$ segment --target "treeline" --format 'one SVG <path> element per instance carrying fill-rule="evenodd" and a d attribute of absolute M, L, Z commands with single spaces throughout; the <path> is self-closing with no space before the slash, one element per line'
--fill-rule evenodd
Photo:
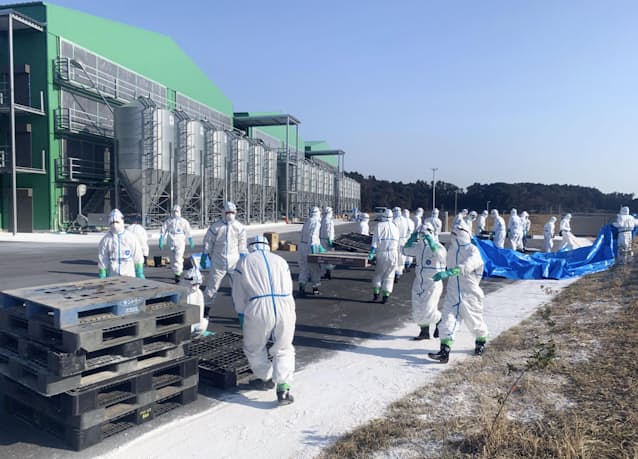
<path fill-rule="evenodd" d="M 548 185 L 533 183 L 499 183 L 485 184 L 475 183 L 464 190 L 453 184 L 437 181 L 435 191 L 436 207 L 443 211 L 453 212 L 465 208 L 481 211 L 487 207 L 507 211 L 513 207 L 530 212 L 546 213 L 551 214 L 569 212 L 617 212 L 622 205 L 629 205 L 633 213 L 638 210 L 638 199 L 634 199 L 633 193 L 603 193 L 595 188 L 571 185 Z M 356 172 L 348 172 L 348 176 L 358 181 L 361 185 L 362 210 L 371 210 L 377 206 L 397 206 L 413 210 L 420 207 L 430 211 L 432 207 L 432 183 L 420 180 L 415 183 L 392 182 L 378 179 L 374 176 L 364 176 Z"/>

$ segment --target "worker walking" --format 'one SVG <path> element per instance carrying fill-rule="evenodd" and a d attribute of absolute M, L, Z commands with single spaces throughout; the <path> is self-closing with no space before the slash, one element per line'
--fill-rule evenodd
<path fill-rule="evenodd" d="M 320 227 L 320 241 L 322 246 L 326 249 L 332 249 L 335 236 L 333 216 L 333 209 L 327 206 L 324 210 L 323 216 Z M 335 265 L 329 264 L 325 264 L 320 266 L 324 272 L 323 278 L 330 280 L 331 278 L 331 274 L 335 267 Z"/>
<path fill-rule="evenodd" d="M 171 253 L 170 261 L 176 284 L 178 283 L 182 274 L 186 240 L 187 239 L 191 250 L 195 249 L 191 231 L 191 227 L 188 221 L 181 216 L 181 206 L 175 205 L 172 210 L 172 215 L 164 223 L 160 232 L 159 247 L 161 251 L 164 246 L 164 241 L 167 240 L 169 249 Z"/>
<path fill-rule="evenodd" d="M 236 205 L 229 201 L 224 204 L 224 216 L 210 225 L 204 237 L 203 244 L 203 251 L 200 261 L 200 266 L 206 266 L 210 260 L 209 274 L 206 280 L 205 295 L 209 304 L 213 303 L 222 281 L 226 274 L 230 276 L 231 288 L 233 284 L 232 274 L 235 269 L 240 258 L 247 255 L 246 231 L 244 225 L 236 220 Z"/>
<path fill-rule="evenodd" d="M 312 207 L 309 213 L 309 216 L 304 223 L 301 232 L 300 243 L 298 249 L 299 259 L 299 295 L 305 296 L 305 285 L 310 280 L 312 284 L 312 291 L 313 295 L 318 295 L 320 285 L 321 269 L 318 263 L 308 263 L 308 255 L 310 254 L 326 252 L 321 245 L 320 238 L 320 229 L 321 225 L 320 218 L 320 211 L 318 207 Z"/>
<path fill-rule="evenodd" d="M 370 218 L 368 213 L 362 213 L 359 217 L 359 226 L 358 230 L 359 234 L 365 235 L 368 236 L 369 234 L 369 220 Z"/>
<path fill-rule="evenodd" d="M 617 240 L 618 242 L 618 256 L 621 261 L 626 261 L 628 258 L 633 256 L 632 246 L 633 232 L 636 224 L 634 219 L 630 212 L 629 207 L 622 206 L 616 220 L 612 225 L 617 228 L 618 234 Z"/>
<path fill-rule="evenodd" d="M 416 229 L 414 221 L 410 216 L 410 212 L 407 208 L 402 210 L 402 215 L 405 219 L 408 225 L 408 229 L 407 233 L 409 238 L 414 234 Z M 408 256 L 403 252 L 404 258 L 404 271 L 409 273 L 410 267 L 414 262 L 414 257 Z"/>
<path fill-rule="evenodd" d="M 493 229 L 494 233 L 493 240 L 494 245 L 498 248 L 504 248 L 505 239 L 506 233 L 505 222 L 503 218 L 499 214 L 498 209 L 491 209 L 491 215 L 494 221 Z"/>
<path fill-rule="evenodd" d="M 373 288 L 373 301 L 377 301 L 382 291 L 382 302 L 386 303 L 393 289 L 394 281 L 394 276 L 397 264 L 399 237 L 399 230 L 391 220 L 392 216 L 392 211 L 387 208 L 384 212 L 373 236 L 370 251 L 368 255 L 369 260 L 377 258 L 374 276 L 372 280 Z"/>
<path fill-rule="evenodd" d="M 118 209 L 114 209 L 109 214 L 108 221 L 110 226 L 109 230 L 103 237 L 99 243 L 98 250 L 98 261 L 99 277 L 103 278 L 117 276 L 122 276 L 135 277 L 144 279 L 143 263 L 144 261 L 143 252 L 137 239 L 134 234 L 124 229 L 124 219 L 122 214 Z"/>
<path fill-rule="evenodd" d="M 507 231 L 511 248 L 513 250 L 518 250 L 523 248 L 522 244 L 523 228 L 521 220 L 517 213 L 517 209 L 513 208 L 510 213 L 510 217 L 508 222 Z"/>
<path fill-rule="evenodd" d="M 475 337 L 475 355 L 483 355 L 488 332 L 483 316 L 483 302 L 484 294 L 479 284 L 482 277 L 484 264 L 479 251 L 471 242 L 469 228 L 463 225 L 454 226 L 451 235 L 451 244 L 447 254 L 447 270 L 437 273 L 432 277 L 436 282 L 448 278 L 448 283 L 442 311 L 442 319 L 439 326 L 441 341 L 439 353 L 428 353 L 429 357 L 442 363 L 447 363 L 456 332 L 463 321 Z"/>
<path fill-rule="evenodd" d="M 561 220 L 559 229 L 559 233 L 562 238 L 561 245 L 558 251 L 572 250 L 578 247 L 578 243 L 572 233 L 571 228 L 571 219 L 572 217 L 570 213 L 566 213 Z"/>
<path fill-rule="evenodd" d="M 149 254 L 148 235 L 146 230 L 142 224 L 142 220 L 141 216 L 137 215 L 132 218 L 132 223 L 126 229 L 135 235 L 141 247 L 144 259 L 144 265 L 146 266 Z"/>
<path fill-rule="evenodd" d="M 405 244 L 410 236 L 408 223 L 406 218 L 402 216 L 402 211 L 400 207 L 395 207 L 392 209 L 393 215 L 393 222 L 399 232 L 399 238 L 397 246 L 397 263 L 395 271 L 395 283 L 399 280 L 403 273 L 405 268 L 405 256 L 403 255 L 402 248 Z"/>
<path fill-rule="evenodd" d="M 553 240 L 554 236 L 555 228 L 556 217 L 551 216 L 544 226 L 544 247 L 543 245 L 544 252 L 552 252 L 553 246 L 554 245 Z"/>
<path fill-rule="evenodd" d="M 412 286 L 411 298 L 412 304 L 412 318 L 420 326 L 420 333 L 414 340 L 422 340 L 430 338 L 429 328 L 430 324 L 438 324 L 441 318 L 438 305 L 443 288 L 442 282 L 432 280 L 433 275 L 446 270 L 446 262 L 447 250 L 433 238 L 434 229 L 429 221 L 419 227 L 412 235 L 402 250 L 405 255 L 414 257 L 416 261 L 415 276 Z M 438 328 L 435 328 L 434 335 L 435 339 L 439 336 Z"/>
<path fill-rule="evenodd" d="M 194 335 L 208 336 L 214 334 L 208 331 L 208 325 L 209 321 L 204 315 L 205 304 L 203 292 L 201 291 L 200 286 L 203 282 L 203 278 L 196 259 L 191 255 L 184 263 L 184 269 L 180 284 L 187 288 L 188 292 L 186 299 L 187 304 L 197 305 L 200 309 L 199 322 L 191 326 L 191 333 Z"/>
<path fill-rule="evenodd" d="M 479 237 L 480 236 L 487 232 L 487 222 L 488 212 L 487 210 L 483 210 L 481 214 L 478 216 L 477 221 L 476 227 L 475 236 Z"/>
<path fill-rule="evenodd" d="M 239 315 L 243 331 L 243 348 L 251 369 L 255 376 L 264 383 L 265 387 L 276 384 L 276 392 L 278 403 L 284 405 L 292 403 L 294 399 L 290 392 L 290 388 L 295 368 L 295 351 L 293 344 L 296 320 L 295 303 L 292 292 L 292 279 L 287 262 L 281 257 L 270 252 L 268 241 L 262 236 L 256 236 L 249 246 L 250 254 L 244 258 L 235 272 L 232 294 L 236 311 Z M 270 351 L 273 360 L 270 362 L 266 346 L 271 336 L 273 341 Z"/>
<path fill-rule="evenodd" d="M 434 229 L 434 236 L 437 242 L 438 240 L 439 242 L 439 236 L 442 230 L 442 222 L 439 217 L 439 209 L 435 207 L 432 211 L 431 215 L 432 216 L 425 220 L 429 221 L 432 225 Z"/>

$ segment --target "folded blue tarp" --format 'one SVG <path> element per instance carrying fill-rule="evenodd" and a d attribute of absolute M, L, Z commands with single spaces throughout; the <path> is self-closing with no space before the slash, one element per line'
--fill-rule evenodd
<path fill-rule="evenodd" d="M 497 248 L 492 241 L 473 239 L 481 254 L 484 262 L 484 277 L 502 277 L 512 279 L 565 279 L 605 270 L 614 264 L 617 251 L 617 229 L 611 225 L 607 225 L 602 228 L 592 246 L 583 247 L 569 251 L 563 251 L 548 253 L 535 253 L 528 255 L 512 250 Z"/>

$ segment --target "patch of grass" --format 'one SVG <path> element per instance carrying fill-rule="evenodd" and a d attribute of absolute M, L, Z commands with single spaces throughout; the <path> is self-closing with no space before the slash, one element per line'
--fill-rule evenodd
<path fill-rule="evenodd" d="M 487 354 L 480 359 L 470 359 L 445 371 L 436 382 L 417 391 L 389 407 L 387 415 L 355 430 L 322 453 L 325 458 L 353 458 L 395 456 L 434 458 L 515 458 L 542 457 L 571 458 L 638 458 L 638 262 L 585 277 L 572 284 L 530 318 L 491 341 Z"/>

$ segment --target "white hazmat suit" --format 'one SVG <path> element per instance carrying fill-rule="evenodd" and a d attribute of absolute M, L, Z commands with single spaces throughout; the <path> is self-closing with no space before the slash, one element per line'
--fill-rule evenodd
<path fill-rule="evenodd" d="M 421 332 L 417 339 L 429 339 L 429 325 L 438 323 L 441 318 L 438 305 L 443 288 L 442 282 L 436 282 L 431 277 L 437 272 L 445 271 L 447 251 L 443 246 L 434 240 L 433 235 L 434 230 L 429 222 L 420 227 L 410 239 L 403 249 L 404 254 L 414 257 L 416 261 L 415 276 L 412 286 L 411 296 L 412 308 L 412 318 L 421 327 Z"/>
<path fill-rule="evenodd" d="M 373 236 L 369 256 L 370 260 L 376 256 L 376 263 L 375 272 L 372 281 L 374 294 L 373 299 L 377 300 L 380 292 L 383 291 L 383 302 L 385 303 L 393 290 L 394 280 L 394 276 L 397 264 L 399 241 L 399 230 L 391 220 L 392 216 L 392 212 L 387 208 L 381 219 Z"/>
<path fill-rule="evenodd" d="M 172 216 L 165 221 L 160 232 L 159 246 L 160 250 L 164 248 L 164 240 L 168 240 L 168 246 L 171 251 L 171 268 L 175 276 L 175 281 L 178 282 L 182 273 L 186 240 L 188 240 L 191 250 L 194 248 L 194 244 L 191 233 L 191 227 L 188 221 L 181 216 L 181 206 L 175 205 L 172 210 Z"/>
<path fill-rule="evenodd" d="M 369 220 L 370 218 L 368 213 L 362 213 L 359 218 L 359 225 L 358 232 L 363 235 L 369 235 Z"/>
<path fill-rule="evenodd" d="M 181 279 L 180 284 L 188 289 L 188 294 L 186 298 L 186 303 L 196 305 L 199 307 L 200 313 L 200 322 L 191 326 L 191 332 L 195 334 L 200 334 L 206 337 L 209 333 L 207 331 L 209 320 L 204 317 L 204 312 L 205 304 L 204 295 L 200 288 L 203 281 L 203 277 L 198 266 L 198 260 L 195 260 L 192 255 L 185 263 L 183 275 Z"/>
<path fill-rule="evenodd" d="M 483 317 L 483 302 L 484 294 L 479 285 L 482 277 L 484 264 L 479 251 L 471 242 L 471 237 L 466 228 L 457 226 L 453 228 L 451 242 L 447 255 L 447 264 L 448 270 L 435 275 L 435 279 L 443 279 L 448 278 L 448 282 L 442 310 L 442 319 L 439 327 L 441 339 L 441 349 L 438 354 L 430 353 L 430 357 L 443 363 L 447 363 L 451 346 L 454 340 L 456 332 L 463 322 L 475 337 L 475 355 L 482 355 L 489 331 Z"/>
<path fill-rule="evenodd" d="M 210 266 L 206 284 L 206 289 L 205 293 L 212 304 L 223 279 L 226 275 L 230 276 L 231 288 L 233 280 L 232 274 L 240 258 L 247 255 L 246 231 L 243 224 L 236 220 L 236 206 L 231 202 L 227 202 L 224 207 L 224 217 L 210 225 L 204 237 L 203 244 L 202 265 L 206 265 L 206 259 L 210 259 Z"/>
<path fill-rule="evenodd" d="M 422 225 L 423 221 L 423 216 L 424 212 L 423 208 L 417 208 L 412 218 L 414 225 L 414 229 L 418 228 Z"/>
<path fill-rule="evenodd" d="M 544 252 L 552 252 L 553 246 L 553 240 L 555 231 L 555 227 L 556 217 L 551 216 L 544 226 L 544 243 L 543 248 Z"/>
<path fill-rule="evenodd" d="M 632 245 L 632 235 L 636 224 L 634 217 L 630 215 L 630 211 L 628 207 L 622 206 L 616 220 L 613 224 L 618 230 L 618 256 L 633 256 Z"/>
<path fill-rule="evenodd" d="M 513 208 L 510 213 L 510 217 L 508 223 L 507 228 L 509 236 L 510 248 L 514 250 L 522 249 L 523 247 L 522 241 L 523 233 L 523 227 L 521 219 L 517 214 L 517 210 Z"/>
<path fill-rule="evenodd" d="M 487 231 L 487 222 L 488 212 L 489 211 L 485 210 L 478 216 L 477 221 L 475 235 L 479 237 L 482 233 Z"/>
<path fill-rule="evenodd" d="M 332 248 L 335 237 L 333 214 L 333 209 L 330 207 L 326 207 L 321 221 L 320 230 L 320 240 L 322 247 L 328 250 Z M 331 279 L 331 273 L 335 266 L 331 264 L 321 265 L 321 269 L 325 270 L 325 279 Z"/>
<path fill-rule="evenodd" d="M 398 278 L 403 274 L 405 265 L 405 257 L 402 252 L 402 248 L 405 244 L 410 236 L 408 223 L 408 219 L 403 216 L 401 208 L 397 207 L 392 208 L 393 217 L 393 221 L 399 232 L 399 239 L 397 247 L 397 265 L 395 271 L 396 278 Z"/>
<path fill-rule="evenodd" d="M 123 216 L 119 209 L 115 209 L 110 212 L 109 217 L 110 230 L 104 235 L 99 244 L 98 249 L 98 261 L 99 277 L 103 278 L 117 276 L 123 276 L 144 278 L 143 267 L 144 258 L 142 250 L 136 237 L 134 234 L 124 229 Z"/>
<path fill-rule="evenodd" d="M 277 395 L 280 403 L 290 403 L 293 399 L 289 392 L 289 385 L 292 381 L 295 368 L 295 350 L 292 344 L 295 332 L 296 316 L 291 274 L 287 262 L 281 257 L 270 252 L 267 240 L 262 236 L 258 236 L 250 244 L 250 254 L 244 258 L 236 270 L 232 293 L 236 312 L 243 316 L 243 338 L 244 352 L 255 376 L 264 381 L 272 380 L 277 386 Z M 267 343 L 272 336 L 273 342 L 269 352 L 273 358 L 272 364 L 268 358 Z"/>
<path fill-rule="evenodd" d="M 505 239 L 506 233 L 505 222 L 503 218 L 499 214 L 498 210 L 492 208 L 491 215 L 494 221 L 493 228 L 494 233 L 493 240 L 495 246 L 499 248 L 504 248 Z"/>
<path fill-rule="evenodd" d="M 127 227 L 127 230 L 134 234 L 138 240 L 144 256 L 146 259 L 149 255 L 148 235 L 146 230 L 141 224 L 137 223 L 133 223 Z"/>
<path fill-rule="evenodd" d="M 561 220 L 559 230 L 560 228 L 560 234 L 562 238 L 561 245 L 559 250 L 572 250 L 578 248 L 579 244 L 577 243 L 576 239 L 572 233 L 571 228 L 571 219 L 572 217 L 570 213 L 567 213 Z"/>
<path fill-rule="evenodd" d="M 407 209 L 403 209 L 402 212 L 403 217 L 406 219 L 408 226 L 408 238 L 414 233 L 416 228 L 413 220 L 410 216 L 410 211 Z M 411 266 L 414 262 L 414 257 L 405 255 L 404 252 L 404 260 L 405 272 L 409 272 Z"/>
<path fill-rule="evenodd" d="M 439 217 L 439 209 L 435 208 L 432 212 L 430 217 L 426 219 L 426 222 L 428 222 L 433 226 L 434 230 L 434 236 L 437 241 L 439 240 L 439 236 L 442 230 L 442 222 Z"/>
<path fill-rule="evenodd" d="M 305 295 L 305 285 L 308 281 L 312 281 L 313 294 L 318 294 L 320 285 L 321 271 L 319 264 L 315 263 L 308 263 L 308 254 L 320 253 L 323 250 L 320 241 L 320 229 L 321 225 L 320 218 L 320 211 L 318 207 L 313 207 L 310 211 L 309 216 L 304 223 L 301 232 L 300 244 L 298 248 L 299 274 L 299 294 Z"/>

